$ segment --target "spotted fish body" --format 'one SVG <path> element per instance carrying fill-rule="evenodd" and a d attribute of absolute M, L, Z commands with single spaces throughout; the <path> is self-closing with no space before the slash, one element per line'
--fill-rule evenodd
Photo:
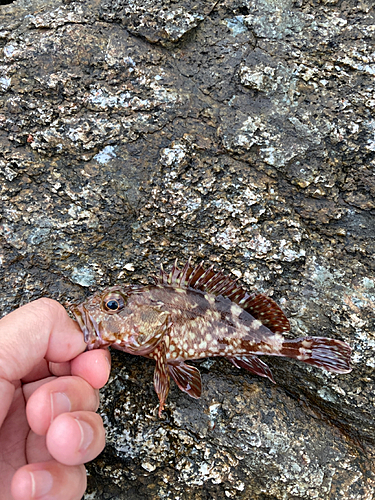
<path fill-rule="evenodd" d="M 267 378 L 274 382 L 270 368 L 257 357 L 263 355 L 290 357 L 335 373 L 347 373 L 351 371 L 350 362 L 351 347 L 340 340 L 318 337 L 287 339 L 281 334 L 290 330 L 289 321 L 279 306 L 270 298 L 257 292 L 248 293 L 229 277 L 212 269 L 204 270 L 202 264 L 192 267 L 189 260 L 181 270 L 175 264 L 169 274 L 162 269 L 154 285 L 142 285 L 114 286 L 94 295 L 81 304 L 76 304 L 69 306 L 82 330 L 89 349 L 111 346 L 129 353 L 154 359 L 156 363 L 154 375 L 154 385 L 160 401 L 159 417 L 163 409 L 169 390 L 171 376 L 182 391 L 197 399 L 201 394 L 201 378 L 197 368 L 184 361 L 214 356 L 224 356 L 237 367 Z"/>

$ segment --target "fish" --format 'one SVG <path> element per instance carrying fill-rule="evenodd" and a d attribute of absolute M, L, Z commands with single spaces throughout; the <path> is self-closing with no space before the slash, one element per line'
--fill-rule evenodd
<path fill-rule="evenodd" d="M 69 309 L 74 316 L 83 333 L 88 350 L 109 346 L 131 354 L 155 360 L 154 387 L 159 399 L 159 417 L 161 417 L 169 391 L 171 377 L 180 389 L 194 398 L 200 398 L 202 391 L 202 382 L 198 368 L 185 362 L 210 357 L 224 357 L 237 367 L 275 382 L 270 368 L 258 356 L 275 356 L 291 358 L 333 373 L 345 374 L 351 371 L 351 348 L 346 342 L 332 338 L 309 336 L 291 339 L 284 336 L 290 329 L 290 324 L 284 312 L 274 300 L 258 291 L 248 292 L 229 276 L 211 266 L 205 270 L 203 261 L 194 267 L 190 259 L 179 269 L 177 259 L 169 273 L 161 266 L 158 276 L 154 276 L 154 284 L 142 285 L 115 285 L 96 293 L 83 302 L 70 304 Z"/>

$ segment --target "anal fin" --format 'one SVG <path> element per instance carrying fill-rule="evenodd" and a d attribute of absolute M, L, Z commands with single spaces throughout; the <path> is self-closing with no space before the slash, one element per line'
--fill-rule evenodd
<path fill-rule="evenodd" d="M 180 389 L 184 392 L 188 393 L 191 397 L 195 398 L 199 398 L 201 396 L 201 392 L 202 386 L 200 373 L 198 369 L 190 365 L 185 364 L 184 362 L 179 362 L 181 363 L 168 364 L 169 373 L 172 377 Z"/>
<path fill-rule="evenodd" d="M 262 377 L 268 378 L 271 382 L 275 383 L 272 373 L 270 369 L 267 364 L 260 360 L 257 356 L 247 355 L 239 356 L 232 357 L 227 359 L 231 362 L 238 368 L 243 368 L 253 373 Z"/>

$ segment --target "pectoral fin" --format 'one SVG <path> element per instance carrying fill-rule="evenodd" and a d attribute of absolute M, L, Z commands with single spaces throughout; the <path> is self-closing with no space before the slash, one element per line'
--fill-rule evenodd
<path fill-rule="evenodd" d="M 187 393 L 194 398 L 198 398 L 201 396 L 201 392 L 202 386 L 200 373 L 198 369 L 190 365 L 185 364 L 184 362 L 179 362 L 181 363 L 168 364 L 169 373 L 172 377 L 178 386 L 181 390 Z"/>
<path fill-rule="evenodd" d="M 167 312 L 157 310 L 158 316 L 156 321 L 154 320 L 154 324 L 145 328 L 137 328 L 132 342 L 127 342 L 123 349 L 132 354 L 145 356 L 154 351 L 169 330 L 171 326 L 169 315 Z M 149 310 L 144 313 L 142 321 L 144 321 L 147 325 L 147 315 L 154 319 L 156 306 L 151 311 Z"/>
<path fill-rule="evenodd" d="M 271 382 L 275 383 L 272 373 L 269 367 L 262 361 L 256 356 L 248 355 L 238 356 L 230 358 L 226 358 L 230 361 L 238 368 L 243 368 L 257 375 L 268 378 Z"/>
<path fill-rule="evenodd" d="M 157 394 L 159 398 L 160 403 L 159 408 L 159 418 L 163 410 L 164 406 L 169 390 L 170 384 L 170 380 L 167 363 L 166 362 L 166 348 L 165 343 L 163 340 L 156 348 L 152 353 L 151 357 L 155 359 L 156 363 L 154 374 L 154 387 Z"/>

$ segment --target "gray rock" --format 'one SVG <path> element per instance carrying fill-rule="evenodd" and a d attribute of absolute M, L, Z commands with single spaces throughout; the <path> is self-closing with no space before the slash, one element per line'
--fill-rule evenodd
<path fill-rule="evenodd" d="M 85 499 L 276 499 L 363 500 L 375 498 L 375 409 L 374 352 L 375 263 L 374 8 L 371 2 L 232 0 L 224 2 L 157 2 L 22 0 L 0 7 L 0 71 L 1 309 L 4 314 L 30 300 L 46 295 L 62 301 L 82 299 L 105 285 L 124 282 L 145 283 L 161 263 L 204 259 L 240 279 L 246 287 L 267 293 L 279 302 L 292 322 L 291 336 L 320 335 L 344 339 L 353 346 L 353 372 L 339 377 L 295 362 L 277 359 L 269 360 L 277 386 L 217 359 L 199 364 L 203 380 L 203 398 L 194 400 L 173 386 L 162 419 L 157 418 L 158 401 L 152 386 L 152 361 L 115 352 L 112 377 L 102 392 L 101 409 L 108 435 L 106 451 L 88 466 L 89 486 Z"/>

